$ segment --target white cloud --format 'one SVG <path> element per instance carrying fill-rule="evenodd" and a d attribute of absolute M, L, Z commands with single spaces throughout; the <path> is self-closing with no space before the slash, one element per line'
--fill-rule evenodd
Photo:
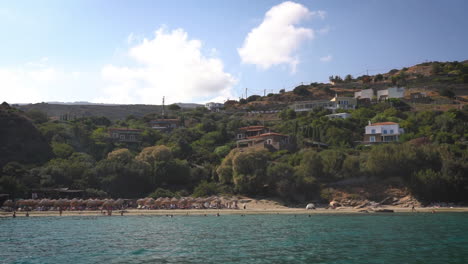
<path fill-rule="evenodd" d="M 294 72 L 299 61 L 298 55 L 294 53 L 305 40 L 314 39 L 314 32 L 311 28 L 298 27 L 297 24 L 306 19 L 315 16 L 323 19 L 326 14 L 324 11 L 309 11 L 305 6 L 293 2 L 287 1 L 273 7 L 266 13 L 263 22 L 257 27 L 252 29 L 245 39 L 242 47 L 237 50 L 243 63 L 256 65 L 262 69 L 267 69 L 275 65 L 285 64 L 290 66 L 292 71 Z"/>
<path fill-rule="evenodd" d="M 320 60 L 320 61 L 325 62 L 329 62 L 334 58 L 330 55 L 326 55 L 328 56 L 321 57 Z"/>
<path fill-rule="evenodd" d="M 87 75 L 80 72 L 68 72 L 58 67 L 51 66 L 47 58 L 43 58 L 37 61 L 32 61 L 21 65 L 10 67 L 4 67 L 0 68 L 0 82 L 1 100 L 10 103 L 32 103 L 52 101 L 73 101 L 80 100 L 85 93 L 89 84 L 87 79 Z"/>
<path fill-rule="evenodd" d="M 131 66 L 117 66 L 110 64 L 103 67 L 101 73 L 103 80 L 109 84 L 103 90 L 105 96 L 95 101 L 118 103 L 135 103 L 160 104 L 162 96 L 166 96 L 168 102 L 190 102 L 221 96 L 230 96 L 232 86 L 236 83 L 236 79 L 230 74 L 224 71 L 223 62 L 215 56 L 216 52 L 211 51 L 211 56 L 206 56 L 201 52 L 202 42 L 196 39 L 189 39 L 187 33 L 182 29 L 178 29 L 168 32 L 163 27 L 156 31 L 154 39 L 145 39 L 140 43 L 130 48 L 128 52 Z"/>

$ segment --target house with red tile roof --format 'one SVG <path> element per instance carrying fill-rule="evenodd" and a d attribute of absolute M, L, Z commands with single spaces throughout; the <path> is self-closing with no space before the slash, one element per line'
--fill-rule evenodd
<path fill-rule="evenodd" d="M 399 136 L 404 133 L 403 128 L 400 128 L 398 123 L 392 122 L 385 122 L 371 123 L 369 120 L 369 125 L 365 127 L 365 133 L 363 142 L 368 144 L 379 143 L 395 142 L 399 140 Z"/>

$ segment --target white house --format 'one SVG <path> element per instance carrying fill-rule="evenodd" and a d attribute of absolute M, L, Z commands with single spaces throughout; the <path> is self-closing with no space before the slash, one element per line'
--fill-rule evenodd
<path fill-rule="evenodd" d="M 212 111 L 217 112 L 222 108 L 224 107 L 224 104 L 220 103 L 213 102 L 209 102 L 205 104 L 205 106 L 208 110 Z"/>
<path fill-rule="evenodd" d="M 362 91 L 355 92 L 354 97 L 357 99 L 367 99 L 372 100 L 374 96 L 374 91 L 371 89 L 366 89 L 364 90 L 360 90 Z"/>
<path fill-rule="evenodd" d="M 400 135 L 404 133 L 403 128 L 400 128 L 398 123 L 390 122 L 383 122 L 375 123 L 371 124 L 369 120 L 369 125 L 365 127 L 364 143 L 370 143 L 391 142 L 398 141 Z"/>
<path fill-rule="evenodd" d="M 393 98 L 404 98 L 405 88 L 401 87 L 393 87 L 385 90 L 383 90 L 377 91 L 377 96 L 378 100 L 383 100 Z"/>
<path fill-rule="evenodd" d="M 336 114 L 332 114 L 326 115 L 328 118 L 333 119 L 339 118 L 346 119 L 352 116 L 350 115 L 352 114 L 346 113 L 334 113 Z"/>

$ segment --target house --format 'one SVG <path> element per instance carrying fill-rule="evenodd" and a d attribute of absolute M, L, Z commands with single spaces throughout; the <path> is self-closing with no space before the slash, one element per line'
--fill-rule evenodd
<path fill-rule="evenodd" d="M 372 100 L 374 96 L 374 92 L 373 89 L 367 89 L 363 90 L 360 91 L 356 92 L 355 91 L 354 98 L 355 98 L 359 100 L 364 99 Z"/>
<path fill-rule="evenodd" d="M 221 103 L 209 102 L 205 104 L 205 106 L 209 111 L 218 112 L 223 108 L 224 108 L 224 104 Z"/>
<path fill-rule="evenodd" d="M 242 127 L 238 129 L 236 135 L 236 139 L 240 140 L 243 139 L 250 137 L 257 136 L 270 132 L 268 127 L 263 126 L 250 126 L 246 127 Z"/>
<path fill-rule="evenodd" d="M 140 141 L 140 137 L 142 132 L 143 131 L 139 129 L 121 128 L 110 128 L 109 131 L 109 136 L 114 140 L 120 142 L 126 142 L 131 143 L 135 142 L 136 143 Z"/>
<path fill-rule="evenodd" d="M 154 119 L 156 120 L 151 120 L 149 123 L 151 128 L 156 130 L 163 131 L 168 131 L 181 127 L 181 124 L 179 119 Z"/>
<path fill-rule="evenodd" d="M 325 116 L 331 119 L 341 118 L 342 119 L 346 119 L 352 116 L 350 115 L 352 114 L 346 113 L 337 113 L 333 114 L 330 114 Z"/>
<path fill-rule="evenodd" d="M 334 95 L 336 96 L 329 101 L 333 102 L 332 110 L 341 109 L 355 109 L 357 104 L 357 99 L 352 97 L 339 97 L 336 95 Z"/>
<path fill-rule="evenodd" d="M 272 151 L 276 151 L 286 149 L 290 147 L 289 136 L 277 133 L 269 132 L 249 137 L 237 141 L 237 148 L 244 148 L 246 147 L 251 148 L 255 148 L 266 149 Z"/>
<path fill-rule="evenodd" d="M 334 104 L 335 103 L 328 100 L 314 100 L 316 101 L 311 101 L 297 102 L 292 105 L 291 108 L 296 112 L 311 111 L 315 109 L 322 108 L 333 108 Z"/>
<path fill-rule="evenodd" d="M 394 142 L 399 140 L 399 136 L 404 133 L 404 129 L 400 128 L 398 123 L 390 122 L 383 122 L 375 123 L 371 124 L 369 120 L 369 125 L 365 127 L 365 133 L 363 142 L 370 144 L 375 143 L 379 143 Z"/>
<path fill-rule="evenodd" d="M 380 102 L 380 100 L 385 100 L 393 98 L 404 98 L 405 88 L 401 87 L 393 87 L 385 90 L 381 90 L 377 91 L 377 98 Z"/>

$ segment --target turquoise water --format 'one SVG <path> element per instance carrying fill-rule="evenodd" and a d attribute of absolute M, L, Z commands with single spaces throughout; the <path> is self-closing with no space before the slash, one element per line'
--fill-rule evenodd
<path fill-rule="evenodd" d="M 239 215 L 203 216 L 176 216 L 172 218 L 161 216 L 144 216 L 54 217 L 6 218 L 0 220 L 0 263 L 205 263 L 361 263 L 468 263 L 468 214 L 463 213 L 429 214 L 414 214 L 329 215 L 248 215 L 244 217 Z"/>

